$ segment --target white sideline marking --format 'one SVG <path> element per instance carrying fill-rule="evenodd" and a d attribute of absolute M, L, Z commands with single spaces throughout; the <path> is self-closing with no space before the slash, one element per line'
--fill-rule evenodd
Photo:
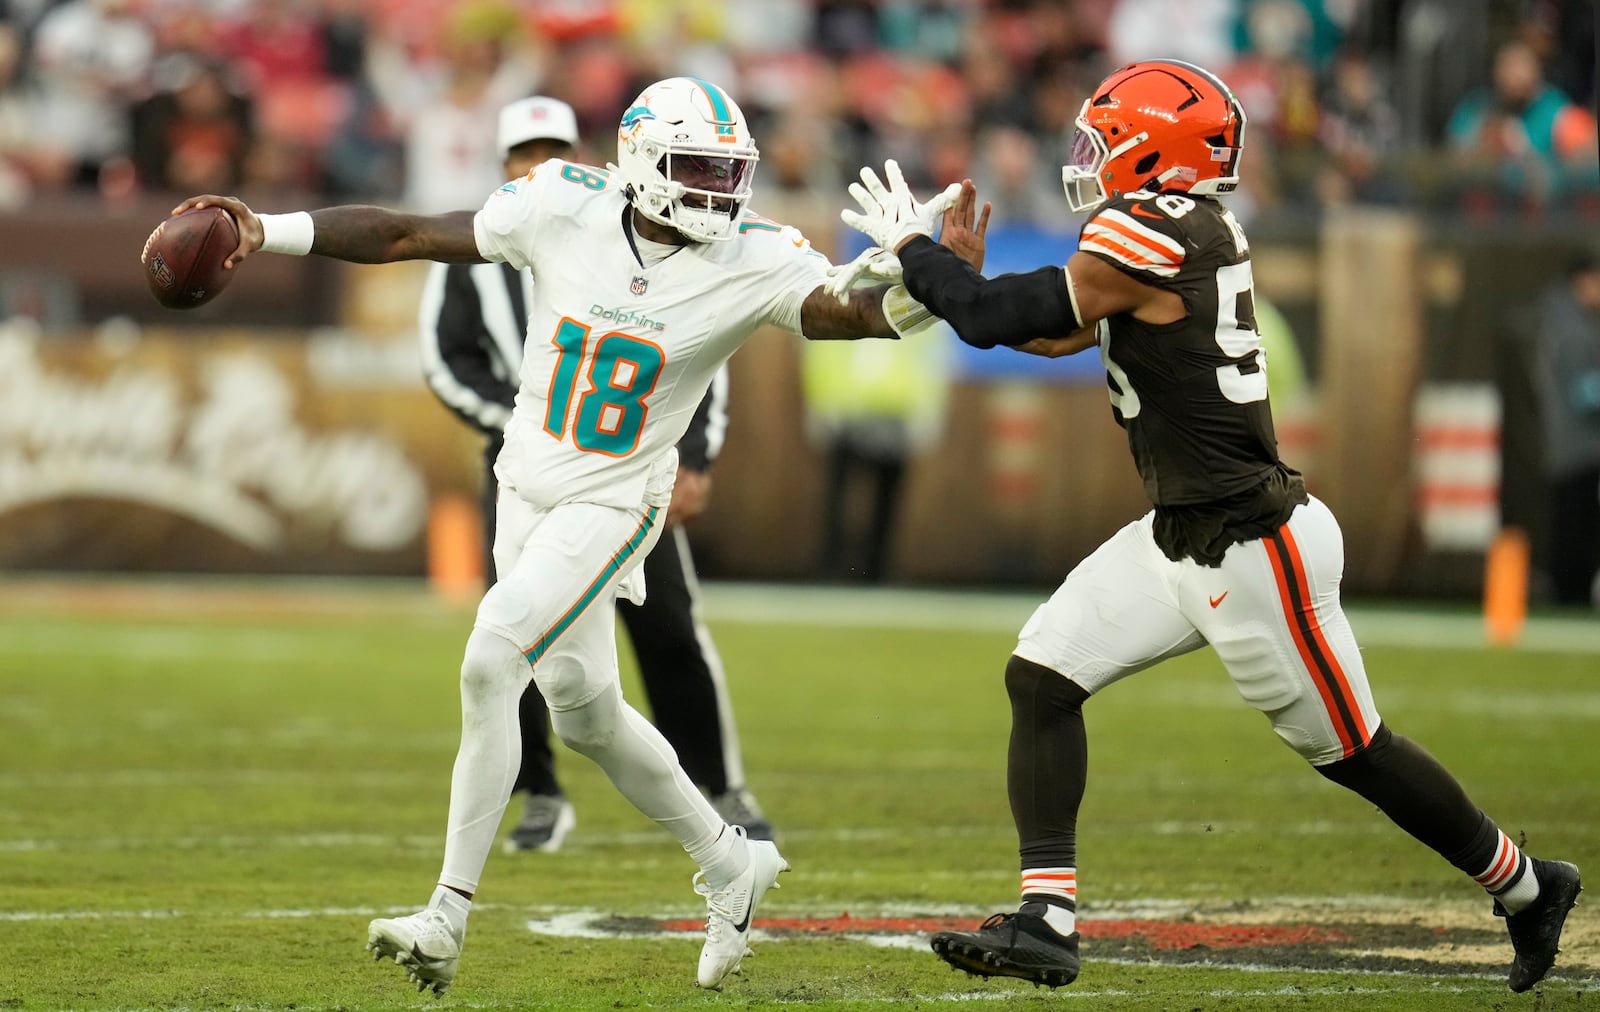
<path fill-rule="evenodd" d="M 198 920 L 356 918 L 402 914 L 414 910 L 415 906 L 295 908 L 234 911 L 128 910 L 0 911 L 0 924 L 88 920 L 160 920 L 194 918 Z M 658 931 L 623 934 L 589 927 L 596 918 L 609 915 L 596 910 L 529 905 L 484 903 L 475 905 L 478 910 L 519 911 L 539 917 L 526 923 L 529 931 L 563 937 L 627 939 L 643 938 L 680 940 L 693 937 L 690 933 Z M 1198 989 L 1162 992 L 1175 997 L 1251 997 L 1359 994 L 1469 993 L 1468 987 L 1426 985 L 1371 988 L 1285 986 L 1277 989 Z M 1190 916 L 1204 909 L 1204 904 L 1180 899 L 1139 898 L 1085 906 L 1084 914 L 1101 920 L 1116 917 L 1169 920 Z M 1282 906 L 1325 912 L 1330 909 L 1413 909 L 1416 903 L 1398 897 L 1365 895 L 1324 897 L 1262 897 L 1254 903 L 1263 908 Z M 1416 976 L 1415 971 L 1341 968 L 1320 969 L 1212 960 L 1198 966 L 1247 972 L 1405 978 Z M 849 933 L 827 935 L 828 940 L 843 938 L 882 948 L 922 950 L 926 941 L 919 932 L 900 936 Z M 973 990 L 902 999 L 874 998 L 874 1002 L 970 1001 L 1013 1000 L 1014 992 Z M 1053 992 L 1053 998 L 1081 998 L 1128 996 L 1137 993 L 1126 989 L 1070 989 Z M 888 903 L 877 912 L 884 916 L 928 916 L 928 907 Z M 989 908 L 952 904 L 941 911 L 940 916 L 981 917 Z M 1549 980 L 1544 988 L 1579 989 L 1593 986 L 1595 977 L 1572 980 Z M 837 906 L 810 910 L 790 908 L 784 911 L 787 916 L 836 916 Z M 1432 976 L 1499 980 L 1503 973 L 1497 970 L 1478 973 L 1439 973 Z M 1094 962 L 1148 967 L 1149 960 L 1108 957 Z M 667 920 L 697 915 L 683 910 L 654 916 Z M 757 928 L 752 934 L 757 941 L 782 941 Z M 491 1003 L 464 1005 L 470 1008 L 500 1008 Z"/>
<path fill-rule="evenodd" d="M 415 912 L 416 905 L 360 906 L 277 908 L 236 911 L 213 909 L 189 911 L 179 909 L 14 911 L 0 910 L 0 922 L 36 922 L 74 920 L 165 919 L 302 919 L 385 916 Z M 1084 918 L 1111 919 L 1172 920 L 1207 910 L 1205 901 L 1152 897 L 1084 903 Z M 1252 899 L 1252 907 L 1304 909 L 1311 912 L 1330 910 L 1409 910 L 1417 908 L 1419 900 L 1385 895 L 1350 895 L 1346 896 L 1265 896 Z M 544 916 L 549 923 L 582 926 L 601 914 L 593 909 L 547 904 L 517 904 L 474 902 L 474 911 L 510 911 Z M 926 903 L 887 903 L 874 905 L 873 915 L 887 917 L 924 917 L 936 915 Z M 940 904 L 936 916 L 981 918 L 993 912 L 991 904 Z M 784 907 L 784 916 L 836 917 L 839 913 L 839 906 L 803 906 Z M 704 907 L 698 903 L 657 915 L 663 920 L 703 915 Z M 1450 901 L 1429 901 L 1430 906 L 1451 906 Z M 596 937 L 627 937 L 606 931 Z M 666 937 L 682 937 L 682 933 L 671 933 Z M 1231 911 L 1235 905 L 1230 901 L 1226 905 Z"/>
<path fill-rule="evenodd" d="M 322 849 L 359 850 L 364 852 L 433 851 L 443 847 L 441 836 L 327 832 L 298 834 L 141 836 L 129 835 L 70 838 L 32 837 L 0 838 L 0 853 L 84 851 L 129 852 L 161 849 L 187 851 L 253 851 Z M 1375 819 L 1363 821 L 1311 821 L 1287 824 L 1246 820 L 1124 822 L 1110 821 L 1102 824 L 1105 830 L 1123 836 L 1200 836 L 1210 834 L 1262 835 L 1276 837 L 1356 837 L 1393 835 L 1391 824 Z M 931 835 L 980 839 L 1013 839 L 1011 827 L 962 825 L 891 828 L 785 829 L 785 838 L 795 842 L 848 843 L 893 840 Z M 665 856 L 669 837 L 656 830 L 607 833 L 583 833 L 570 837 L 563 851 L 579 852 L 614 847 L 659 848 Z M 1593 832 L 1593 823 L 1562 819 L 1558 822 L 1521 822 L 1517 828 L 1531 832 L 1574 831 Z M 928 871 L 927 877 L 989 878 L 1015 879 L 1015 872 L 959 871 Z M 854 878 L 852 871 L 811 870 L 810 877 L 826 880 Z"/>
<path fill-rule="evenodd" d="M 1182 991 L 1162 991 L 1162 997 L 1185 1001 L 1203 998 L 1337 998 L 1343 994 L 1473 994 L 1474 990 L 1460 986 L 1413 985 L 1390 988 L 1339 988 L 1335 985 L 1316 988 L 1289 985 L 1278 988 L 1194 988 Z M 881 1006 L 922 1006 L 931 1002 L 1005 1002 L 1013 1005 L 1018 999 L 1018 990 L 988 990 L 984 991 L 947 991 L 941 994 L 917 994 L 834 999 L 839 1004 Z M 1071 986 L 1050 992 L 1051 1001 L 1074 999 L 1085 1001 L 1108 998 L 1133 998 L 1147 991 L 1131 991 L 1124 988 L 1103 988 L 1093 991 Z M 543 1009 L 524 1002 L 509 1006 L 495 1002 L 461 1002 L 451 997 L 447 1004 L 453 1009 L 513 1010 Z M 147 1006 L 136 1009 L 121 1009 L 117 1012 L 201 1012 L 188 1006 Z M 283 1006 L 229 1006 L 230 1012 L 270 1012 Z M 1538 986 L 1566 991 L 1577 989 L 1555 979 Z M 805 1006 L 812 1001 L 784 1001 L 780 999 L 772 1004 Z M 444 1007 L 446 1001 L 421 1007 Z M 297 1006 L 303 1009 L 319 1009 L 324 1006 Z"/>
<path fill-rule="evenodd" d="M 848 588 L 747 582 L 702 582 L 705 616 L 715 621 L 860 627 L 869 626 L 1015 633 L 1054 587 L 993 592 L 902 588 Z M 208 601 L 235 595 L 294 602 L 300 614 L 407 614 L 409 622 L 439 622 L 442 610 L 423 581 L 333 578 L 214 581 L 165 578 L 158 581 L 110 581 L 111 593 L 162 602 L 176 614 L 193 596 Z M 213 652 L 219 641 L 275 664 L 303 655 L 305 648 L 300 630 L 255 628 L 246 616 L 174 628 L 170 623 L 118 623 L 102 628 L 92 642 L 63 642 L 53 629 L 33 629 L 22 623 L 8 632 L 31 651 L 50 653 L 91 649 L 122 656 L 184 657 Z M 1482 617 L 1465 604 L 1454 612 L 1355 602 L 1346 608 L 1358 639 L 1362 644 L 1413 647 L 1486 648 Z M 1600 654 L 1600 621 L 1580 614 L 1559 617 L 1536 614 L 1528 619 L 1520 645 L 1511 649 Z M 69 612 L 75 585 L 72 580 L 0 581 L 0 602 L 9 590 L 33 600 L 59 599 Z M 97 577 L 96 590 L 106 592 L 109 581 Z M 447 616 L 441 631 L 454 627 L 454 616 Z"/>
<path fill-rule="evenodd" d="M 15 772 L 0 774 L 0 789 L 101 789 L 107 787 L 129 788 L 274 786 L 335 783 L 379 787 L 414 784 L 417 778 L 396 773 L 337 770 L 277 770 L 243 769 L 206 770 L 122 769 L 79 773 L 49 772 Z"/>
<path fill-rule="evenodd" d="M 1047 599 L 1053 588 L 1033 593 L 997 593 L 877 588 L 846 588 L 710 582 L 703 584 L 705 614 L 711 620 L 852 627 L 889 626 L 917 629 L 955 629 L 978 632 L 1017 632 L 1039 604 Z M 1385 606 L 1355 605 L 1346 608 L 1359 643 L 1374 645 L 1421 647 L 1483 648 L 1487 645 L 1481 616 L 1472 612 L 1437 612 Z M 1600 624 L 1591 617 L 1530 617 L 1518 649 L 1600 654 Z"/>

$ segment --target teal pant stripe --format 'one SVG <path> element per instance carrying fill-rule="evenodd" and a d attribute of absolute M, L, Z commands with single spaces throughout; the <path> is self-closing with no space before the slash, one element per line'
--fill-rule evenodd
<path fill-rule="evenodd" d="M 554 626 L 540 637 L 533 646 L 523 652 L 530 665 L 535 664 L 563 632 L 577 620 L 598 595 L 604 586 L 637 551 L 653 529 L 660 507 L 651 506 L 636 531 L 586 589 L 574 606 L 570 608 Z"/>

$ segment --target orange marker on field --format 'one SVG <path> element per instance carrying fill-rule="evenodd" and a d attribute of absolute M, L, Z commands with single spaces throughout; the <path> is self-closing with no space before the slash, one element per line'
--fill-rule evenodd
<path fill-rule="evenodd" d="M 479 510 L 469 497 L 457 494 L 443 496 L 436 501 L 430 511 L 427 537 L 428 575 L 435 592 L 446 598 L 458 601 L 470 601 L 482 593 L 485 580 Z"/>
<path fill-rule="evenodd" d="M 1526 534 L 1521 528 L 1509 527 L 1500 530 L 1487 552 L 1484 588 L 1484 612 L 1486 637 L 1491 645 L 1512 646 L 1519 640 L 1525 624 L 1527 611 L 1530 553 L 1529 542 Z"/>

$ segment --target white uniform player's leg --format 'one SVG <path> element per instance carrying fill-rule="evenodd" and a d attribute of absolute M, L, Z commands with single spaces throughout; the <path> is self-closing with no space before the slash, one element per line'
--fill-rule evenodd
<path fill-rule="evenodd" d="M 537 661 L 577 624 L 594 626 L 589 649 L 596 663 L 556 668 L 560 676 L 540 685 L 553 707 L 575 707 L 617 687 L 613 617 L 617 584 L 637 568 L 659 535 L 664 507 L 626 510 L 580 503 L 539 511 L 511 495 L 501 495 L 495 553 L 500 580 L 485 594 L 464 656 L 461 675 L 462 739 L 454 769 L 444 859 L 438 888 L 425 911 L 405 917 L 376 919 L 369 925 L 368 948 L 379 958 L 392 957 L 418 986 L 442 992 L 454 979 L 471 902 L 510 794 L 521 756 L 516 705 Z"/>
<path fill-rule="evenodd" d="M 669 742 L 622 697 L 618 677 L 614 614 L 610 607 L 579 619 L 533 669 L 535 679 L 550 705 L 552 728 L 564 744 L 598 764 L 622 795 L 644 814 L 667 828 L 701 866 L 716 868 L 720 861 L 729 863 L 726 878 L 743 863 L 741 844 L 737 861 L 732 854 L 736 838 L 723 832 L 725 823 L 683 771 Z M 600 685 L 598 695 L 589 690 Z"/>
<path fill-rule="evenodd" d="M 587 504 L 557 506 L 538 520 L 511 570 L 487 596 L 479 612 L 476 633 L 493 632 L 518 643 L 550 711 L 554 731 L 567 744 L 597 763 L 625 798 L 675 836 L 701 868 L 704 881 L 696 886 L 708 900 L 707 940 L 700 959 L 698 978 L 703 987 L 716 987 L 738 967 L 746 950 L 752 911 L 762 895 L 788 866 L 771 843 L 747 841 L 726 824 L 685 774 L 666 738 L 622 699 L 615 634 L 615 600 L 618 586 L 638 568 L 660 535 L 664 510 L 628 511 Z M 484 832 L 473 831 L 470 852 L 464 842 L 458 848 L 480 868 L 492 843 L 493 825 Z M 487 764 L 476 772 L 500 783 L 494 798 L 503 812 L 510 781 L 500 782 L 501 772 Z M 515 693 L 508 708 L 511 731 L 515 734 Z M 447 848 L 447 867 L 455 855 Z"/>
<path fill-rule="evenodd" d="M 1338 597 L 1344 561 L 1342 536 L 1334 516 L 1315 498 L 1295 510 L 1287 524 L 1268 537 L 1233 546 L 1217 569 L 1187 563 L 1179 591 L 1182 608 L 1221 657 L 1244 701 L 1268 716 L 1278 737 L 1315 766 L 1349 757 L 1367 744 L 1380 722 L 1359 650 Z"/>
<path fill-rule="evenodd" d="M 1125 526 L 1070 572 L 1051 598 L 1037 609 L 1020 632 L 1016 655 L 1066 676 L 1090 693 L 1167 658 L 1198 649 L 1205 642 L 1180 606 L 1176 591 L 1182 568 L 1166 558 L 1153 541 L 1151 513 Z"/>
<path fill-rule="evenodd" d="M 1329 780 L 1353 791 L 1383 811 L 1397 825 L 1478 883 L 1495 901 L 1495 911 L 1505 919 L 1515 953 L 1507 982 L 1513 991 L 1526 991 L 1544 977 L 1555 961 L 1564 922 L 1582 888 L 1580 870 L 1570 863 L 1528 856 L 1470 797 L 1451 773 L 1422 747 L 1383 724 L 1375 707 L 1360 654 L 1337 596 L 1343 565 L 1343 542 L 1337 522 L 1325 505 L 1314 498 L 1294 511 L 1288 523 L 1268 537 L 1231 549 L 1219 571 L 1193 567 L 1183 589 L 1184 606 L 1218 649 L 1243 697 L 1269 716 L 1277 733 Z"/>

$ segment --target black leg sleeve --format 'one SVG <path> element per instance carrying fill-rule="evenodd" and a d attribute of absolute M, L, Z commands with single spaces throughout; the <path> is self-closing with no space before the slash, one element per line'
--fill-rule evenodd
<path fill-rule="evenodd" d="M 1012 707 L 1013 722 L 1008 755 L 1008 793 L 1019 840 L 1021 868 L 1076 867 L 1076 819 L 1085 792 L 1087 772 L 1087 741 L 1081 706 L 1089 694 L 1061 674 L 1013 655 L 1006 666 L 1005 680 Z"/>
<path fill-rule="evenodd" d="M 695 784 L 716 795 L 728 789 L 718 686 L 699 640 L 693 616 L 693 601 L 685 567 L 693 565 L 685 535 L 678 528 L 668 528 L 644 564 L 647 591 L 645 604 L 637 607 L 623 600 L 618 607 L 635 654 L 655 725 L 676 751 L 682 767 Z"/>
<path fill-rule="evenodd" d="M 512 792 L 525 791 L 531 794 L 558 795 L 563 793 L 555 774 L 554 762 L 550 740 L 550 724 L 546 704 L 535 683 L 530 681 L 519 702 L 519 723 L 522 746 L 522 757 L 518 775 Z"/>
<path fill-rule="evenodd" d="M 1455 777 L 1421 746 L 1381 725 L 1365 749 L 1348 758 L 1316 768 L 1324 777 L 1353 791 L 1379 808 L 1398 826 L 1469 875 L 1481 873 L 1490 865 L 1499 836 L 1496 825 L 1473 803 Z"/>

